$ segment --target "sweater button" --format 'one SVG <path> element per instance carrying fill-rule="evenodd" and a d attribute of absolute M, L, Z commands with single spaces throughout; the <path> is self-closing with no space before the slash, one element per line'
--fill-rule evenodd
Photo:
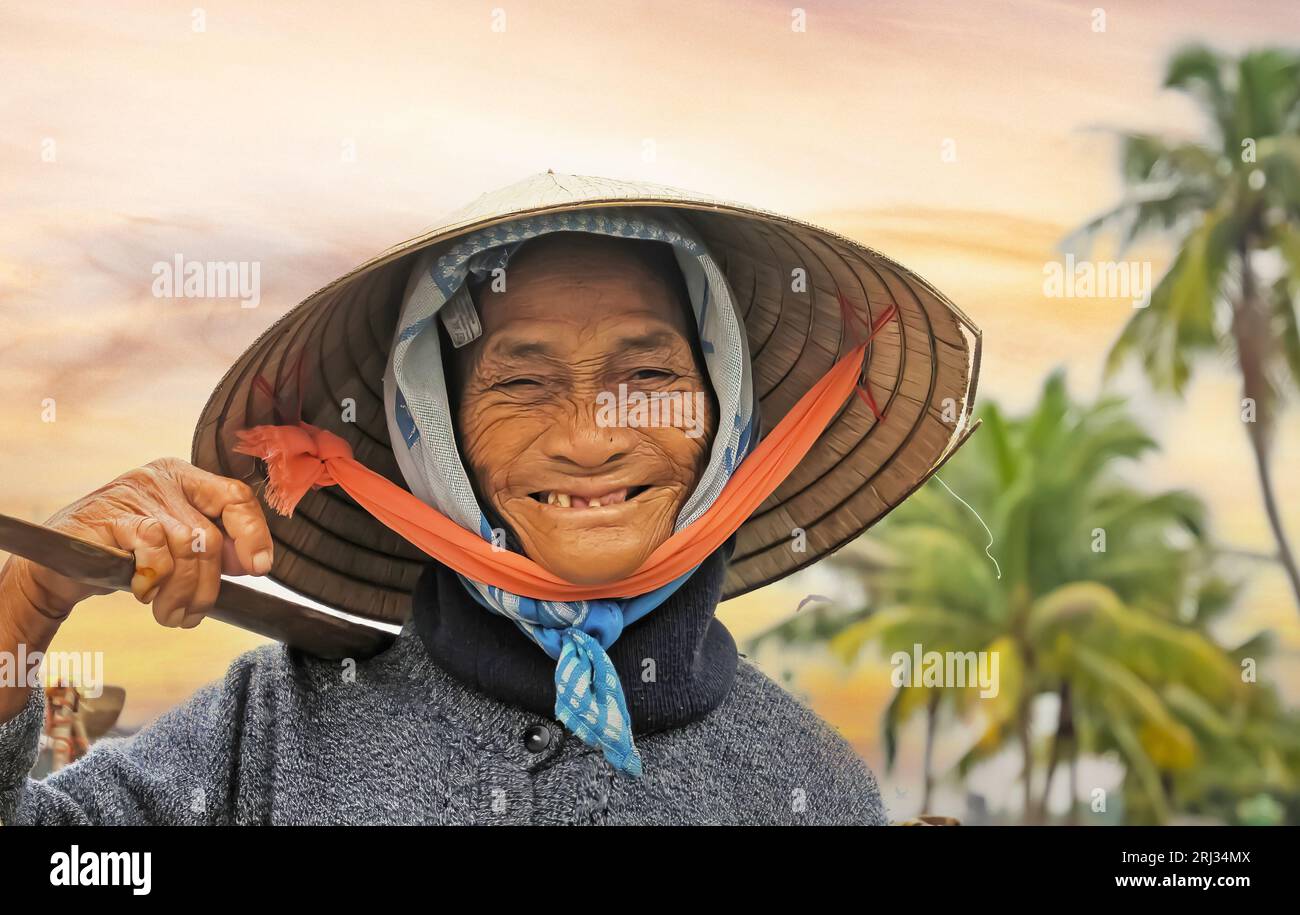
<path fill-rule="evenodd" d="M 544 751 L 551 745 L 552 737 L 550 729 L 541 725 L 533 725 L 526 729 L 523 737 L 525 748 L 531 753 L 540 753 Z"/>

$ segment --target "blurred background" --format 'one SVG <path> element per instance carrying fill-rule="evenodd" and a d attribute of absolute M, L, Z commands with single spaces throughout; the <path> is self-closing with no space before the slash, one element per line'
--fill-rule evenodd
<path fill-rule="evenodd" d="M 741 649 L 835 726 L 877 771 L 892 818 L 945 813 L 969 822 L 1300 823 L 1300 425 L 1295 396 L 1300 372 L 1300 8 L 1293 2 L 824 2 L 549 2 L 309 4 L 6 2 L 0 23 L 0 512 L 38 521 L 127 469 L 163 455 L 188 456 L 193 420 L 225 369 L 263 329 L 319 286 L 482 192 L 544 170 L 646 180 L 704 191 L 823 224 L 889 254 L 940 287 L 984 330 L 980 431 L 932 482 L 860 541 L 819 566 L 720 608 Z M 54 649 L 104 652 L 105 678 L 127 691 L 117 727 L 130 732 L 216 677 L 258 638 L 210 621 L 191 633 L 162 629 L 127 595 L 92 599 L 59 633 Z M 154 298 L 152 266 L 176 258 L 260 263 L 262 300 Z M 924 649 L 997 652 L 1000 690 L 895 687 L 893 654 Z M 1154 291 L 1135 305 L 1132 291 L 1049 283 L 1056 270 L 1117 262 L 1148 266 Z"/>

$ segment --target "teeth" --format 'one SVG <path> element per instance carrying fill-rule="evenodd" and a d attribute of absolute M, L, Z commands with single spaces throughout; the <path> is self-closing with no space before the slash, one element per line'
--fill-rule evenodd
<path fill-rule="evenodd" d="M 624 488 L 606 494 L 602 496 L 589 499 L 557 491 L 548 491 L 545 495 L 545 502 L 549 505 L 567 508 L 594 508 L 614 505 L 627 501 L 628 489 Z"/>

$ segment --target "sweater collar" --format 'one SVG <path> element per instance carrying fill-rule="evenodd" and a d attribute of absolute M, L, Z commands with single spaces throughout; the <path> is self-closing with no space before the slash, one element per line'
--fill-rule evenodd
<path fill-rule="evenodd" d="M 654 612 L 629 625 L 608 651 L 624 687 L 633 730 L 637 735 L 678 727 L 705 715 L 723 701 L 735 678 L 738 654 L 733 638 L 714 614 L 721 595 L 730 548 L 726 546 L 709 557 L 688 580 Z M 473 600 L 453 571 L 430 562 L 418 582 L 412 600 L 412 623 L 432 662 L 474 690 L 533 713 L 553 718 L 555 706 L 555 662 L 506 618 L 487 612 Z"/>

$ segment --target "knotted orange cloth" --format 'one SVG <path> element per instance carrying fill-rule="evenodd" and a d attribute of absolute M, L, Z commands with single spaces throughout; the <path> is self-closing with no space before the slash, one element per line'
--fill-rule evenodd
<path fill-rule="evenodd" d="M 461 526 L 399 486 L 356 461 L 347 442 L 331 432 L 306 424 L 256 427 L 238 432 L 237 452 L 262 459 L 268 467 L 267 504 L 288 517 L 302 497 L 313 487 L 338 485 L 368 513 L 434 559 L 467 578 L 535 599 L 562 601 L 636 597 L 668 584 L 694 569 L 729 538 L 796 467 L 854 391 L 863 372 L 864 354 L 869 341 L 894 311 L 892 307 L 865 341 L 842 357 L 806 394 L 742 462 L 712 505 L 698 520 L 667 538 L 634 573 L 619 581 L 600 585 L 576 585 L 558 577 L 523 555 L 500 549 Z"/>

